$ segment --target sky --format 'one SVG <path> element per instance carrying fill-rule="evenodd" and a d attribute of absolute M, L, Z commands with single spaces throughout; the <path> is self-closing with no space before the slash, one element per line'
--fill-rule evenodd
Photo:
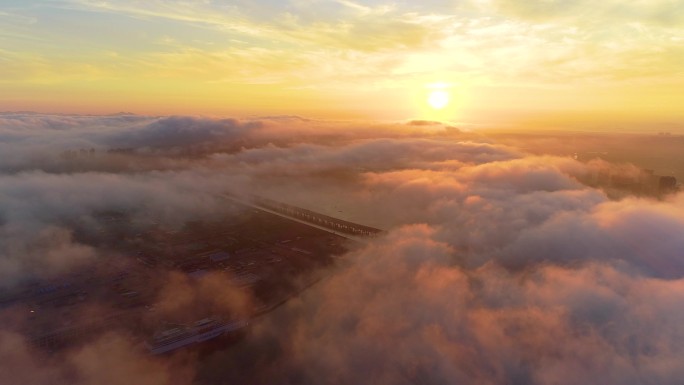
<path fill-rule="evenodd" d="M 142 2 L 130 0 L 1 0 L 0 5 L 0 110 L 76 114 L 107 114 L 122 111 L 151 115 L 260 116 L 289 114 L 326 119 L 402 120 L 419 118 L 454 122 L 464 127 L 679 130 L 684 122 L 681 101 L 684 97 L 684 0 L 590 0 L 501 0 L 349 1 L 291 0 L 287 1 L 151 0 Z M 446 94 L 442 109 L 429 105 L 434 91 Z"/>

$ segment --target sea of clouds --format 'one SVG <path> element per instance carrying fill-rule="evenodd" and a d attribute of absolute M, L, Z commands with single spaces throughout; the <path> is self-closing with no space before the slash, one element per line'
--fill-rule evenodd
<path fill-rule="evenodd" d="M 199 360 L 191 354 L 151 359 L 124 335 L 106 334 L 85 345 L 51 356 L 34 351 L 19 332 L 0 330 L 0 374 L 12 384 L 131 384 L 249 383 L 258 384 L 679 384 L 684 375 L 684 195 L 673 195 L 660 200 L 632 197 L 616 200 L 578 181 L 599 166 L 563 157 L 533 154 L 497 143 L 495 138 L 431 122 L 388 123 L 328 122 L 283 115 L 245 120 L 194 117 L 74 116 L 18 113 L 0 115 L 0 286 L 7 290 L 27 279 L 51 277 L 103 258 L 117 258 L 113 253 L 75 240 L 69 222 L 98 220 L 92 213 L 108 210 L 131 211 L 142 226 L 152 217 L 172 229 L 186 222 L 228 214 L 222 194 L 249 192 L 387 230 L 385 235 L 350 250 L 320 283 L 253 327 L 249 335 L 236 347 Z M 189 287 L 182 277 L 170 275 L 160 303 L 173 307 L 175 297 L 190 303 L 205 296 L 203 290 L 221 291 L 221 283 L 212 278 L 202 287 Z M 235 308 L 245 305 L 245 293 L 229 293 L 219 298 Z M 5 318 L 25 322 L 10 309 L 4 309 Z"/>

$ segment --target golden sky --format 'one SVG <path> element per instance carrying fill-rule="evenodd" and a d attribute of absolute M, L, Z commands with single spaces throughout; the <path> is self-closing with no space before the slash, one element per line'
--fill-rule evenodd
<path fill-rule="evenodd" d="M 292 114 L 334 119 L 439 119 L 476 127 L 552 127 L 683 127 L 684 121 L 684 0 L 444 0 L 402 1 L 292 0 L 288 1 L 154 0 L 3 0 L 0 4 L 0 111 L 26 110 L 67 113 L 109 113 L 123 111 L 145 114 L 196 114 L 234 116 Z M 437 90 L 448 93 L 448 104 L 439 110 L 428 104 L 429 95 Z"/>

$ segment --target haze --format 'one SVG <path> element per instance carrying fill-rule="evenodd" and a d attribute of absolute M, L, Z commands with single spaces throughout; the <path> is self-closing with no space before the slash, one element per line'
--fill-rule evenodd
<path fill-rule="evenodd" d="M 1 384 L 205 385 L 210 384 L 680 384 L 684 375 L 684 198 L 680 188 L 684 175 L 684 48 L 684 4 L 680 1 L 365 1 L 175 1 L 5 0 L 0 5 L 0 380 Z"/>

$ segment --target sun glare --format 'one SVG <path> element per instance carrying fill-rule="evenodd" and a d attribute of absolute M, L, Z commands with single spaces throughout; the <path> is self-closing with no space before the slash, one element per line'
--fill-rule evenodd
<path fill-rule="evenodd" d="M 428 104 L 433 108 L 439 110 L 445 108 L 449 104 L 450 96 L 448 92 L 444 90 L 435 90 L 429 93 L 428 100 Z"/>

